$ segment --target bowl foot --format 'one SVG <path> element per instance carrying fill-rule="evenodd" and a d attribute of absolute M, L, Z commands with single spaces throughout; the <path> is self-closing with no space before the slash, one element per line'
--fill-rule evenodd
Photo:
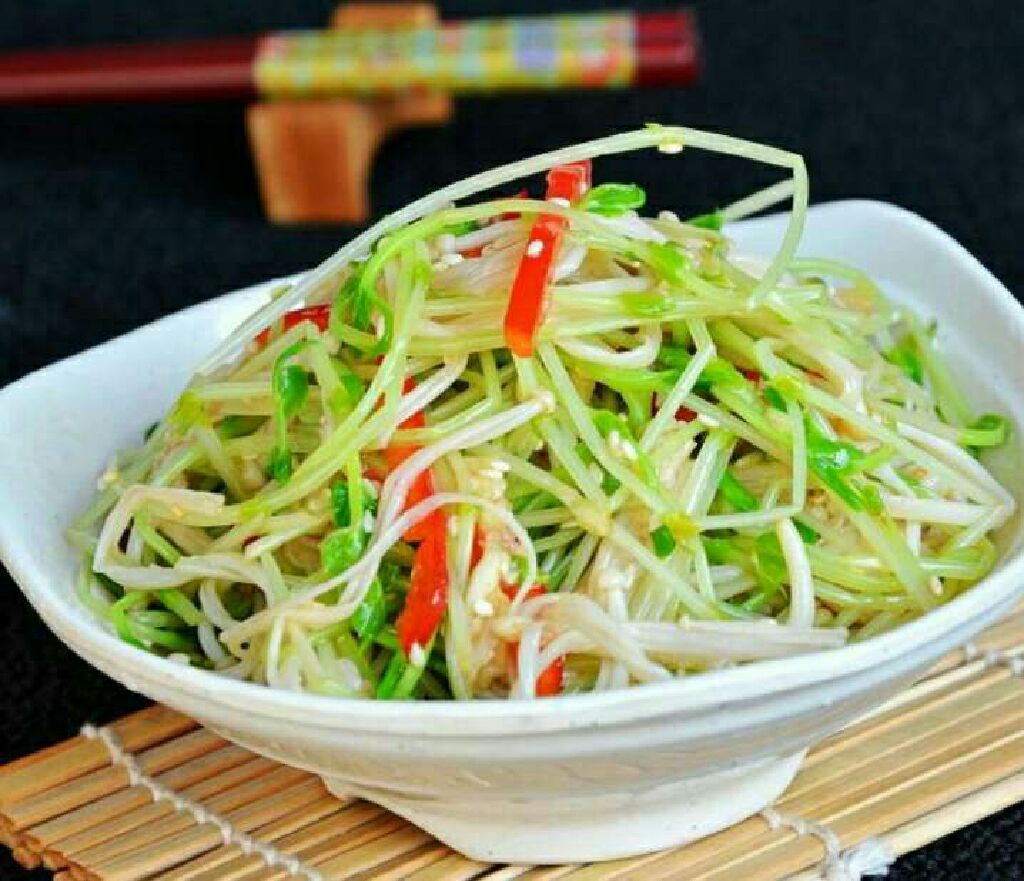
<path fill-rule="evenodd" d="M 475 860 L 500 863 L 543 864 L 586 862 L 615 859 L 670 848 L 701 838 L 746 818 L 773 802 L 790 783 L 803 760 L 804 752 L 792 756 L 763 760 L 702 776 L 669 782 L 646 790 L 631 790 L 605 794 L 523 799 L 455 801 L 409 797 L 378 790 L 369 791 L 338 778 L 323 778 L 330 792 L 343 797 L 357 795 L 377 803 L 427 831 L 447 845 Z"/>

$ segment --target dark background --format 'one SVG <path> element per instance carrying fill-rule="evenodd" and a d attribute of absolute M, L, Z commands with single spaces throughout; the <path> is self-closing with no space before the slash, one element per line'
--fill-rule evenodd
<path fill-rule="evenodd" d="M 721 130 L 800 151 L 809 161 L 814 202 L 855 195 L 889 200 L 923 214 L 953 234 L 1014 291 L 1024 291 L 1024 20 L 1017 0 L 860 0 L 711 0 L 697 3 L 707 52 L 704 77 L 695 89 L 462 100 L 452 126 L 403 134 L 382 150 L 373 173 L 375 209 L 386 211 L 460 176 L 540 150 L 657 120 Z M 350 228 L 271 229 L 261 216 L 238 105 L 0 109 L 0 386 L 53 361 L 220 292 L 311 266 L 351 236 Z M 0 575 L 0 763 L 70 736 L 84 720 L 108 721 L 145 703 L 72 656 L 39 622 L 4 571 Z M 3 0 L 0 4 L 0 48 L 245 32 L 323 23 L 331 3 L 307 0 L 202 3 L 197 0 Z M 890 876 L 895 879 L 1024 879 L 1024 807 L 1018 806 L 901 860 Z M 605 162 L 597 174 L 644 183 L 654 206 L 703 211 L 769 181 L 762 173 L 738 163 L 687 157 L 681 161 Z M 440 2 L 445 16 L 599 8 L 618 4 L 564 0 L 487 2 Z M 2 852 L 0 877 L 27 878 Z M 649 2 L 639 8 L 668 8 L 670 4 Z"/>

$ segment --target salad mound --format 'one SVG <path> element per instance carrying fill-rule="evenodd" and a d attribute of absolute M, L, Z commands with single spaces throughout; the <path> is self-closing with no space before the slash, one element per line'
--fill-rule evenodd
<path fill-rule="evenodd" d="M 689 129 L 653 126 L 548 154 L 455 184 L 387 218 L 291 287 L 283 288 L 214 353 L 140 447 L 116 457 L 101 477 L 98 496 L 68 534 L 84 555 L 78 595 L 125 641 L 173 660 L 277 687 L 334 696 L 391 699 L 536 698 L 668 680 L 724 666 L 833 648 L 892 629 L 967 590 L 995 564 L 991 535 L 1014 511 L 1014 500 L 978 461 L 979 451 L 1005 442 L 1009 425 L 999 414 L 974 414 L 935 348 L 933 328 L 887 300 L 875 282 L 852 266 L 795 256 L 808 198 L 803 161 L 789 152 Z M 688 218 L 647 210 L 645 191 L 633 183 L 593 182 L 594 157 L 645 147 L 676 154 L 686 146 L 717 150 L 790 170 L 790 178 L 723 209 Z M 770 261 L 735 251 L 728 224 L 789 198 L 793 207 L 780 250 Z M 546 191 L 455 205 L 478 192 L 546 171 Z"/>

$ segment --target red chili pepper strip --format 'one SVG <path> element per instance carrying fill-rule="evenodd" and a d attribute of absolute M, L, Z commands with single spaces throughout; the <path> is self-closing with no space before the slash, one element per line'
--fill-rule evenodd
<path fill-rule="evenodd" d="M 567 223 L 564 217 L 554 215 L 540 215 L 533 225 L 512 286 L 504 323 L 505 342 L 514 354 L 524 358 L 532 354 L 535 335 L 542 321 L 546 302 L 546 290 L 553 266 L 554 257 Z M 548 174 L 547 199 L 563 199 L 571 203 L 580 199 L 590 186 L 590 162 L 585 161 L 553 168 Z"/>
<path fill-rule="evenodd" d="M 396 621 L 396 629 L 399 642 L 407 657 L 411 657 L 415 646 L 426 647 L 434 636 L 445 614 L 449 587 L 446 544 L 446 520 L 443 516 L 431 517 L 423 522 L 430 525 L 415 553 L 408 590 L 403 608 Z"/>
<path fill-rule="evenodd" d="M 753 383 L 757 383 L 761 381 L 762 375 L 758 370 L 743 368 L 741 371 L 742 375 L 749 381 Z"/>
<path fill-rule="evenodd" d="M 526 592 L 523 599 L 524 602 L 528 600 L 545 594 L 546 590 L 542 585 L 534 584 Z M 502 584 L 501 590 L 509 600 L 514 600 L 519 590 L 518 586 L 513 584 Z"/>
<path fill-rule="evenodd" d="M 537 697 L 550 697 L 561 693 L 563 686 L 565 657 L 558 657 L 547 666 L 536 678 L 534 691 Z M 518 654 L 519 642 L 507 643 L 507 654 L 509 665 L 518 676 Z"/>
<path fill-rule="evenodd" d="M 303 307 L 286 313 L 282 319 L 282 332 L 290 329 L 304 321 L 311 321 L 322 331 L 326 331 L 329 325 L 330 315 L 330 304 L 321 304 L 319 305 Z M 255 336 L 255 341 L 259 347 L 265 346 L 270 340 L 272 328 L 268 327 Z"/>
<path fill-rule="evenodd" d="M 415 479 L 408 492 L 403 511 L 411 508 L 428 498 L 434 494 L 434 488 L 432 476 L 429 471 L 424 471 Z M 435 518 L 443 518 L 439 511 L 435 511 L 431 515 L 410 527 L 403 536 L 404 540 L 408 542 L 420 541 L 424 538 L 427 530 L 427 525 Z"/>
<path fill-rule="evenodd" d="M 699 414 L 690 408 L 684 405 L 679 407 L 676 411 L 674 419 L 678 422 L 690 423 L 697 419 Z M 652 398 L 651 405 L 651 414 L 652 418 L 657 414 L 661 406 L 661 402 L 657 395 Z"/>
<path fill-rule="evenodd" d="M 681 406 L 676 412 L 675 417 L 676 421 L 689 423 L 697 419 L 699 414 L 695 411 L 685 406 Z"/>
<path fill-rule="evenodd" d="M 394 470 L 419 449 L 417 445 L 390 445 L 383 452 L 389 470 Z M 398 429 L 413 429 L 426 427 L 425 417 L 422 411 L 417 411 L 399 424 Z M 403 395 L 409 394 L 416 386 L 415 380 L 410 377 L 403 382 Z"/>
<path fill-rule="evenodd" d="M 587 191 L 591 185 L 592 169 L 590 160 L 583 160 L 560 166 L 553 167 L 548 173 L 546 199 L 562 198 L 571 202 L 578 201 Z"/>
<path fill-rule="evenodd" d="M 544 669 L 537 678 L 535 682 L 535 693 L 537 697 L 548 697 L 560 694 L 563 686 L 565 660 L 564 656 L 560 656 Z"/>
<path fill-rule="evenodd" d="M 483 533 L 479 526 L 475 526 L 471 551 L 470 568 L 475 568 L 482 558 L 484 553 L 484 548 L 485 542 Z"/>
<path fill-rule="evenodd" d="M 408 541 L 421 541 L 415 552 L 409 587 L 403 609 L 395 623 L 399 642 L 407 657 L 411 657 L 414 646 L 426 647 L 435 634 L 445 614 L 448 592 L 447 543 L 447 519 L 439 509 L 409 529 L 403 537 Z M 411 486 L 405 502 L 405 511 L 434 494 L 432 474 L 428 468 L 420 473 Z M 417 445 L 390 446 L 384 450 L 384 458 L 389 471 L 393 471 L 419 450 Z M 400 424 L 400 428 L 407 429 L 425 427 L 424 413 L 420 411 L 413 414 Z M 409 394 L 415 387 L 415 381 L 410 377 L 405 380 L 402 394 Z"/>
<path fill-rule="evenodd" d="M 535 693 L 537 697 L 545 697 L 557 695 L 562 691 L 564 675 L 564 657 L 558 657 L 538 675 L 535 684 Z M 510 665 L 516 670 L 518 666 L 518 642 L 508 643 L 508 654 Z M 524 601 L 543 595 L 547 592 L 542 585 L 534 584 L 524 594 Z M 518 591 L 518 586 L 506 584 L 502 586 L 501 590 L 510 600 L 514 599 Z"/>
<path fill-rule="evenodd" d="M 411 485 L 405 501 L 403 512 L 413 507 L 435 493 L 431 471 L 427 469 L 419 473 Z M 389 472 L 392 472 L 421 448 L 415 445 L 403 446 L 391 445 L 382 452 Z M 403 536 L 406 541 L 417 541 L 423 539 L 427 532 L 427 524 L 434 518 L 444 519 L 440 512 L 436 512 L 424 520 L 410 527 Z M 410 429 L 426 427 L 425 418 L 421 410 L 413 414 L 399 425 L 399 429 Z M 403 388 L 403 394 L 407 394 L 415 388 L 415 381 L 411 377 L 406 379 Z"/>

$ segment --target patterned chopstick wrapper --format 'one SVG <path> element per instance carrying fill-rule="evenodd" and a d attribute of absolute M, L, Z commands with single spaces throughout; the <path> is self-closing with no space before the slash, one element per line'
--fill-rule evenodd
<path fill-rule="evenodd" d="M 446 24 L 439 28 L 353 31 L 304 31 L 276 33 L 263 39 L 256 59 L 256 80 L 259 93 L 271 97 L 312 97 L 342 94 L 368 95 L 417 88 L 464 92 L 518 89 L 553 89 L 571 87 L 608 88 L 631 85 L 637 68 L 636 29 L 632 13 L 469 21 Z"/>

